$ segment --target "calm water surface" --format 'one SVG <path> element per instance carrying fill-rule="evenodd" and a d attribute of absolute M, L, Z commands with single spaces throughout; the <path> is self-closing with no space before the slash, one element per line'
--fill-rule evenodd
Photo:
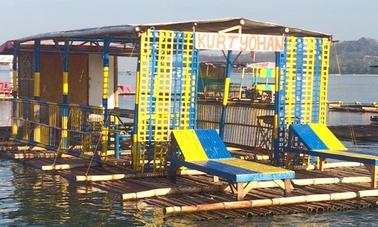
<path fill-rule="evenodd" d="M 10 160 L 0 160 L 0 226 L 123 226 L 139 226 L 151 224 L 174 226 L 216 226 L 220 225 L 233 226 L 306 226 L 378 226 L 378 209 L 372 209 L 329 213 L 314 215 L 303 214 L 255 218 L 230 219 L 211 221 L 201 221 L 193 222 L 182 217 L 163 220 L 161 214 L 149 209 L 140 209 L 140 204 L 132 203 L 122 203 L 115 195 L 96 192 L 89 194 L 82 193 L 77 189 L 83 189 L 71 185 L 63 178 L 57 175 L 49 175 Z M 329 100 L 342 100 L 346 102 L 352 102 L 357 101 L 370 103 L 378 100 L 378 95 L 374 89 L 378 88 L 378 76 L 356 76 L 348 75 L 340 77 L 331 76 L 329 83 Z M 335 125 L 348 123 L 363 124 L 368 124 L 370 115 L 357 113 L 350 114 L 331 112 L 328 117 L 328 124 Z M 369 153 L 378 150 L 378 143 L 361 143 L 356 146 L 347 141 L 344 143 L 349 147 Z M 0 110 L 0 125 L 9 125 L 10 102 L 2 102 Z M 133 107 L 133 97 L 121 98 L 123 107 Z M 124 83 L 132 81 L 131 77 L 127 78 L 125 74 L 121 79 Z"/>

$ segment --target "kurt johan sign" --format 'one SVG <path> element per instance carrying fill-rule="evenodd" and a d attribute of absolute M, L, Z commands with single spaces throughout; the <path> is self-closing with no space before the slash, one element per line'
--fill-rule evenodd
<path fill-rule="evenodd" d="M 241 34 L 231 33 L 215 33 L 195 32 L 195 46 L 197 49 L 220 50 L 229 50 L 244 51 L 265 52 L 269 51 L 274 52 L 280 52 L 284 50 L 284 36 L 268 35 Z"/>

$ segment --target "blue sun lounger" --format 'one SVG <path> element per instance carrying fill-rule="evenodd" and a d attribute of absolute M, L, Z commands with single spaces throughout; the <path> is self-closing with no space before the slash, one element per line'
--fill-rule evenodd
<path fill-rule="evenodd" d="M 305 149 L 291 146 L 289 141 L 289 147 L 288 152 L 299 154 L 305 154 L 318 157 L 320 158 L 319 169 L 323 170 L 324 163 L 327 158 L 346 161 L 357 162 L 363 163 L 371 173 L 372 183 L 372 188 L 377 188 L 377 184 L 378 164 L 378 156 L 358 153 L 354 152 L 347 151 L 347 149 L 328 128 L 325 124 L 294 124 L 290 126 L 290 137 L 292 138 L 296 137 L 301 144 L 305 147 Z"/>
<path fill-rule="evenodd" d="M 281 168 L 249 161 L 233 158 L 220 138 L 215 130 L 211 129 L 202 129 L 200 130 L 173 130 L 171 137 L 171 141 L 170 154 L 168 158 L 170 162 L 170 166 L 168 170 L 168 174 L 174 182 L 175 180 L 176 170 L 182 166 L 209 174 L 224 179 L 229 183 L 230 187 L 238 200 L 242 200 L 255 185 L 251 182 L 264 181 L 274 181 L 279 186 L 284 189 L 286 194 L 293 189 L 290 180 L 295 177 L 295 172 Z"/>

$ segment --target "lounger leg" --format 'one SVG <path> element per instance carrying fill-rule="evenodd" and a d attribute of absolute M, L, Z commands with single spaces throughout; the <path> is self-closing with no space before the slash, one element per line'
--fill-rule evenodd
<path fill-rule="evenodd" d="M 290 179 L 285 179 L 284 182 L 285 187 L 284 191 L 284 195 L 285 197 L 289 195 L 294 189 L 293 185 L 292 184 Z"/>
<path fill-rule="evenodd" d="M 325 171 L 324 170 L 325 159 L 323 158 L 319 158 L 319 161 L 317 169 L 321 171 Z"/>
<path fill-rule="evenodd" d="M 377 177 L 378 171 L 378 166 L 372 165 L 371 167 L 370 165 L 371 173 L 371 187 L 373 188 L 377 188 L 378 184 L 377 179 L 378 181 Z"/>
<path fill-rule="evenodd" d="M 246 195 L 244 188 L 245 190 L 245 183 L 236 183 L 236 197 L 238 201 L 243 200 L 245 196 L 245 193 Z"/>
<path fill-rule="evenodd" d="M 176 183 L 176 175 L 177 169 L 180 167 L 171 163 L 167 173 L 169 179 L 172 183 Z"/>

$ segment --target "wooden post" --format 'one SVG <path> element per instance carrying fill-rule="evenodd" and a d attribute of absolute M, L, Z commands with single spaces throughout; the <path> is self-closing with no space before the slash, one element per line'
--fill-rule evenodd
<path fill-rule="evenodd" d="M 318 164 L 318 170 L 323 171 L 324 171 L 325 163 L 325 158 L 321 158 L 320 156 Z"/>
<path fill-rule="evenodd" d="M 12 82 L 13 86 L 12 91 L 13 98 L 12 103 L 12 128 L 11 133 L 12 137 L 16 137 L 18 133 L 18 129 L 17 122 L 19 116 L 18 115 L 18 103 L 16 99 L 17 99 L 18 84 L 17 79 L 18 75 L 18 59 L 19 43 L 15 41 L 14 48 L 12 66 Z"/>
<path fill-rule="evenodd" d="M 119 124 L 119 120 L 117 116 L 116 116 L 119 112 L 119 101 L 118 82 L 118 57 L 116 56 L 114 56 L 114 84 L 113 88 L 114 98 L 114 110 L 117 110 L 118 112 L 118 113 L 115 114 L 114 117 L 113 121 L 115 126 L 114 139 L 114 153 L 115 159 L 119 159 L 120 155 L 120 139 Z"/>
<path fill-rule="evenodd" d="M 69 75 L 68 68 L 69 70 L 69 61 L 68 63 L 69 55 L 69 41 L 65 41 L 64 46 L 64 54 L 63 61 L 64 59 L 63 66 L 63 72 L 62 77 L 63 75 L 62 100 L 62 122 L 61 143 L 61 148 L 65 150 L 68 146 L 68 130 L 67 132 L 68 126 L 68 111 L 69 113 L 68 106 L 68 97 L 69 85 L 68 81 Z"/>
<path fill-rule="evenodd" d="M 219 128 L 219 134 L 222 140 L 224 140 L 225 123 L 226 117 L 226 112 L 227 108 L 228 98 L 230 83 L 230 78 L 232 70 L 232 52 L 230 49 L 227 54 L 226 69 L 225 81 L 224 86 L 223 99 L 221 115 L 220 123 Z"/>
<path fill-rule="evenodd" d="M 284 192 L 285 196 L 287 196 L 292 192 L 294 188 L 292 184 L 290 179 L 285 179 L 284 181 L 284 185 L 285 189 L 284 189 L 285 191 Z"/>
<path fill-rule="evenodd" d="M 245 183 L 236 183 L 236 197 L 238 201 L 243 200 L 245 196 L 245 194 L 249 193 L 247 191 L 246 193 L 244 189 Z"/>
<path fill-rule="evenodd" d="M 242 70 L 241 77 L 241 81 L 239 91 L 239 99 L 242 99 L 242 91 L 243 85 L 242 87 L 243 83 L 243 82 L 245 74 L 245 67 L 243 67 Z"/>
<path fill-rule="evenodd" d="M 374 165 L 373 165 L 369 168 L 371 168 L 371 187 L 373 188 L 377 188 L 378 184 L 377 179 L 378 181 L 377 177 L 378 171 L 378 166 Z"/>
<path fill-rule="evenodd" d="M 102 144 L 101 155 L 101 159 L 106 160 L 107 156 L 108 144 L 108 123 L 109 125 L 108 118 L 108 101 L 109 79 L 109 53 L 110 39 L 106 38 L 103 43 L 103 92 L 102 103 L 104 111 L 103 115 L 104 115 L 102 131 Z"/>
<path fill-rule="evenodd" d="M 37 101 L 40 99 L 40 40 L 34 40 L 34 99 Z M 35 102 L 34 101 L 33 110 L 33 122 L 35 123 L 34 128 L 34 142 L 38 143 L 41 141 L 40 134 L 41 130 L 40 125 L 40 107 L 38 102 Z"/>
<path fill-rule="evenodd" d="M 282 121 L 279 120 L 280 112 L 281 112 L 280 99 L 281 92 L 280 89 L 280 69 L 281 61 L 280 52 L 275 52 L 275 62 L 276 66 L 275 69 L 276 73 L 275 82 L 275 110 L 274 117 L 273 136 L 273 140 L 272 147 L 274 162 L 278 165 L 281 161 L 281 155 L 280 130 L 280 126 L 282 130 Z M 291 143 L 290 139 L 288 143 Z"/>

